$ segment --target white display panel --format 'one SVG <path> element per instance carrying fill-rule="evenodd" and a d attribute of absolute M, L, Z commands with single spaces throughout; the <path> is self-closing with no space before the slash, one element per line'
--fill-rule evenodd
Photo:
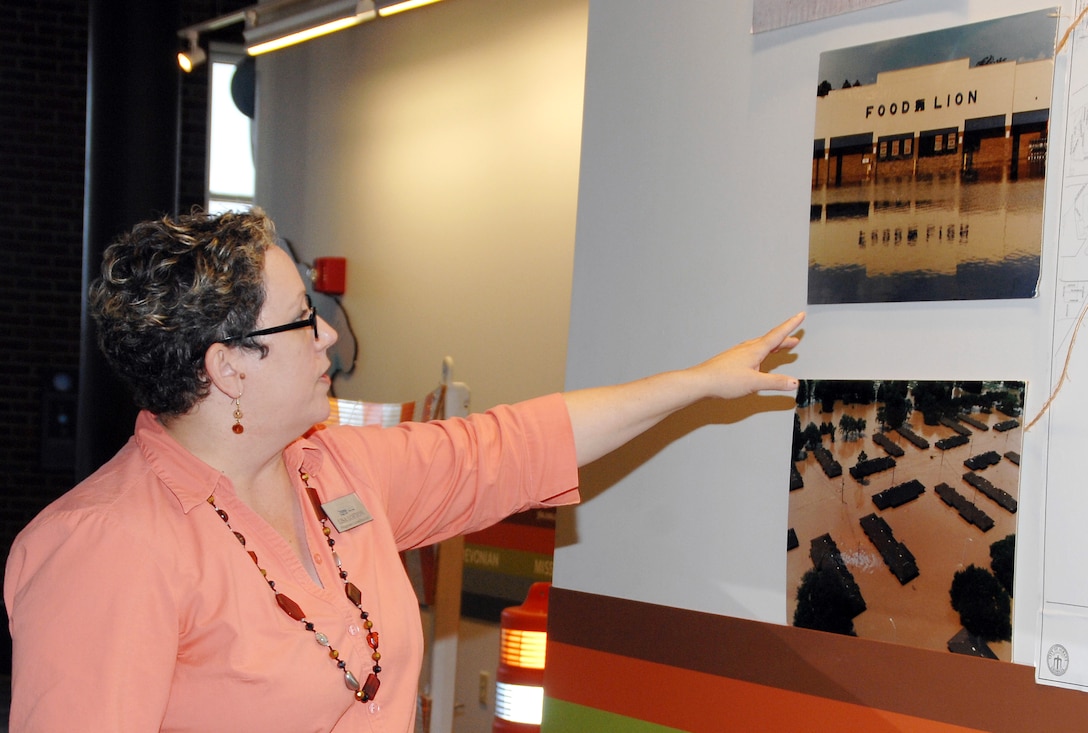
<path fill-rule="evenodd" d="M 819 56 L 825 51 L 1022 13 L 1060 3 L 989 0 L 896 2 L 757 35 L 750 34 L 751 6 L 724 3 L 678 4 L 663 24 L 656 5 L 602 0 L 591 3 L 567 388 L 606 384 L 696 362 L 737 341 L 755 335 L 806 306 L 810 183 Z M 584 504 L 561 514 L 555 557 L 555 583 L 563 588 L 774 623 L 786 623 L 787 452 L 795 403 L 788 397 L 764 395 L 728 405 L 701 404 L 676 416 L 630 447 L 583 471 Z M 1054 334 L 1057 238 L 1068 54 L 1055 59 L 1056 82 L 1051 107 L 1050 167 L 1044 201 L 1042 257 L 1038 295 L 1023 299 L 812 305 L 795 358 L 776 370 L 809 379 L 1012 379 L 1027 382 L 1026 416 L 1036 416 L 1050 393 L 1058 338 Z M 1043 515 L 1047 478 L 1048 424 L 1045 419 L 1024 434 L 1011 662 L 1034 666 L 1038 657 L 1043 577 Z M 1062 33 L 1072 21 L 1072 9 L 1063 6 L 1057 26 Z"/>
<path fill-rule="evenodd" d="M 1041 682 L 1088 691 L 1088 585 L 1085 581 L 1084 563 L 1088 555 L 1088 480 L 1082 463 L 1088 432 L 1082 411 L 1088 400 L 1088 343 L 1077 338 L 1084 333 L 1083 321 L 1088 299 L 1088 35 L 1082 25 L 1069 35 L 1068 97 L 1062 179 L 1054 312 L 1053 382 L 1056 387 L 1046 414 L 1048 449 L 1045 509 L 1043 597 L 1036 677 Z M 1083 11 L 1084 0 L 1078 3 L 1078 14 Z"/>

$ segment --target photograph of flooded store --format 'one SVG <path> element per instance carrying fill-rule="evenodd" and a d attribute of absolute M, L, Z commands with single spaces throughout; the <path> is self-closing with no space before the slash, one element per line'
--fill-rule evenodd
<path fill-rule="evenodd" d="M 1011 661 L 1013 586 L 1025 382 L 1019 381 L 869 380 L 802 380 L 797 395 L 790 474 L 787 535 L 787 615 L 794 626 L 946 652 Z"/>
<path fill-rule="evenodd" d="M 1041 11 L 821 54 L 812 157 L 808 297 L 809 304 L 1020 298 L 1035 297 L 1038 283 L 1049 110 L 1053 80 L 1053 51 L 1057 27 L 1054 11 Z"/>

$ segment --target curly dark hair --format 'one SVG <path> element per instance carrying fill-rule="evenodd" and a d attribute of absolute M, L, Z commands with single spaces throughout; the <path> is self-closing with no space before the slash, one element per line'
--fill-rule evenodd
<path fill-rule="evenodd" d="M 204 367 L 205 352 L 215 342 L 253 330 L 265 300 L 263 269 L 266 249 L 275 244 L 274 224 L 259 208 L 249 212 L 212 215 L 200 212 L 142 222 L 113 242 L 103 253 L 102 274 L 89 288 L 89 309 L 97 325 L 99 346 L 113 370 L 130 386 L 137 406 L 166 419 L 185 414 L 210 393 L 210 382 Z M 261 346 L 250 339 L 234 342 L 243 348 L 261 350 Z"/>

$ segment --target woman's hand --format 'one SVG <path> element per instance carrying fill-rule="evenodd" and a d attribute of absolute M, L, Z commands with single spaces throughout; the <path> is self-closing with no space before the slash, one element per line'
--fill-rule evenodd
<path fill-rule="evenodd" d="M 798 380 L 792 377 L 762 371 L 761 365 L 771 353 L 791 349 L 799 343 L 799 338 L 793 334 L 803 321 L 806 315 L 802 312 L 785 321 L 762 336 L 745 341 L 690 369 L 697 377 L 706 381 L 706 396 L 715 396 L 725 398 L 735 398 L 763 390 L 792 391 L 798 387 Z"/>
<path fill-rule="evenodd" d="M 698 365 L 685 369 L 667 372 L 624 384 L 573 391 L 564 394 L 572 424 L 579 465 L 584 465 L 619 447 L 676 411 L 707 397 L 735 398 L 763 390 L 789 391 L 796 389 L 798 382 L 795 378 L 762 371 L 762 363 L 771 353 L 795 347 L 799 340 L 793 333 L 804 320 L 805 314 L 799 313 L 759 337 L 741 343 Z"/>

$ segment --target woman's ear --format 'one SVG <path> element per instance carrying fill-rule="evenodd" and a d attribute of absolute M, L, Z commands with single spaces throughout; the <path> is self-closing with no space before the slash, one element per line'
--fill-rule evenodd
<path fill-rule="evenodd" d="M 215 343 L 209 347 L 205 354 L 204 363 L 206 372 L 211 383 L 221 392 L 231 399 L 236 399 L 242 395 L 245 376 L 242 366 L 243 357 L 241 349 L 233 349 L 221 343 Z"/>

